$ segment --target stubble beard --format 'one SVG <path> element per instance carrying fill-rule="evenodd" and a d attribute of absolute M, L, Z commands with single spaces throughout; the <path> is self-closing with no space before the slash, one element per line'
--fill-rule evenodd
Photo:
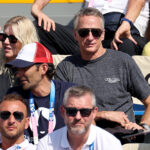
<path fill-rule="evenodd" d="M 4 131 L 1 131 L 2 136 L 3 136 L 8 139 L 10 140 L 14 140 L 19 138 L 23 133 L 24 135 L 24 131 L 17 131 L 16 133 L 12 133 L 8 134 L 3 130 Z"/>

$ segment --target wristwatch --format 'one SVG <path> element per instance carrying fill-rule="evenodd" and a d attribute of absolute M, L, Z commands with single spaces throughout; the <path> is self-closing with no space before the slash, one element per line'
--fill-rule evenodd
<path fill-rule="evenodd" d="M 141 123 L 140 126 L 142 126 L 144 129 L 149 130 L 150 130 L 150 126 L 144 123 Z"/>

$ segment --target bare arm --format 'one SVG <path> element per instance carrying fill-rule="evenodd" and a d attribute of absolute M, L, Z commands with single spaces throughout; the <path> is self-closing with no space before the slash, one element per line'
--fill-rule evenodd
<path fill-rule="evenodd" d="M 127 115 L 123 112 L 119 111 L 100 111 L 102 112 L 98 112 L 97 115 L 96 119 L 94 120 L 105 119 L 109 121 L 112 121 L 118 123 L 124 128 L 128 130 L 135 130 L 135 129 L 139 130 L 144 128 L 139 125 L 133 122 L 130 122 Z"/>
<path fill-rule="evenodd" d="M 119 111 L 101 111 L 99 112 L 98 112 L 95 120 L 104 119 L 108 120 L 109 121 L 117 122 L 118 123 L 122 126 L 123 126 L 128 123 L 130 122 L 127 115 L 123 112 Z"/>
<path fill-rule="evenodd" d="M 130 28 L 131 28 L 129 23 L 127 21 L 123 21 L 122 23 L 116 32 L 114 38 L 112 42 L 112 47 L 116 49 L 117 50 L 118 50 L 117 43 L 117 42 L 121 43 L 123 42 L 119 39 L 122 38 L 126 38 L 130 39 L 133 43 L 137 44 L 137 43 L 133 38 L 130 32 Z M 139 15 L 142 9 L 145 4 L 145 1 L 147 0 L 129 0 L 128 2 L 128 6 L 127 11 L 125 15 L 125 18 L 129 19 L 130 21 L 135 22 L 136 19 Z"/>
<path fill-rule="evenodd" d="M 146 108 L 144 115 L 142 116 L 141 123 L 144 123 L 150 126 L 150 94 L 143 102 Z"/>
<path fill-rule="evenodd" d="M 55 31 L 55 22 L 51 19 L 45 14 L 42 12 L 43 8 L 48 4 L 50 0 L 35 0 L 33 4 L 32 5 L 31 14 L 38 19 L 38 24 L 40 27 L 43 21 L 43 26 L 44 30 L 50 31 L 51 27 L 53 31 L 54 29 Z"/>

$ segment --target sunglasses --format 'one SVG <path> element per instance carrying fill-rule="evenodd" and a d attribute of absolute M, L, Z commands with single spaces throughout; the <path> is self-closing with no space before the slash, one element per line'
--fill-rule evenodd
<path fill-rule="evenodd" d="M 78 111 L 79 111 L 82 117 L 88 117 L 94 109 L 94 107 L 91 109 L 85 108 L 79 109 L 68 107 L 64 107 L 68 116 L 70 116 L 75 117 Z"/>
<path fill-rule="evenodd" d="M 2 33 L 0 33 L 0 41 L 4 42 L 6 39 L 7 37 L 9 40 L 9 42 L 14 44 L 17 43 L 18 39 L 13 35 L 9 35 Z"/>
<path fill-rule="evenodd" d="M 24 116 L 25 115 L 21 112 L 16 111 L 12 113 L 15 119 L 20 122 L 23 120 Z M 10 117 L 11 113 L 12 112 L 7 111 L 3 111 L 1 112 L 0 113 L 0 117 L 2 120 L 6 120 Z"/>
<path fill-rule="evenodd" d="M 101 35 L 103 31 L 101 29 L 95 28 L 82 28 L 78 30 L 78 35 L 79 33 L 80 37 L 84 38 L 88 36 L 89 34 L 89 32 L 91 32 L 93 36 L 94 37 L 99 38 Z"/>

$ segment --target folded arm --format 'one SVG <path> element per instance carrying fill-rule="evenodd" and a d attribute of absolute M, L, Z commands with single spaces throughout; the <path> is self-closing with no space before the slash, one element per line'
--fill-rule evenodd
<path fill-rule="evenodd" d="M 104 119 L 110 121 L 118 123 L 123 127 L 128 130 L 133 130 L 137 129 L 139 130 L 144 128 L 139 125 L 135 123 L 129 121 L 128 117 L 124 112 L 118 111 L 101 111 L 97 113 L 96 121 L 100 119 Z"/>

